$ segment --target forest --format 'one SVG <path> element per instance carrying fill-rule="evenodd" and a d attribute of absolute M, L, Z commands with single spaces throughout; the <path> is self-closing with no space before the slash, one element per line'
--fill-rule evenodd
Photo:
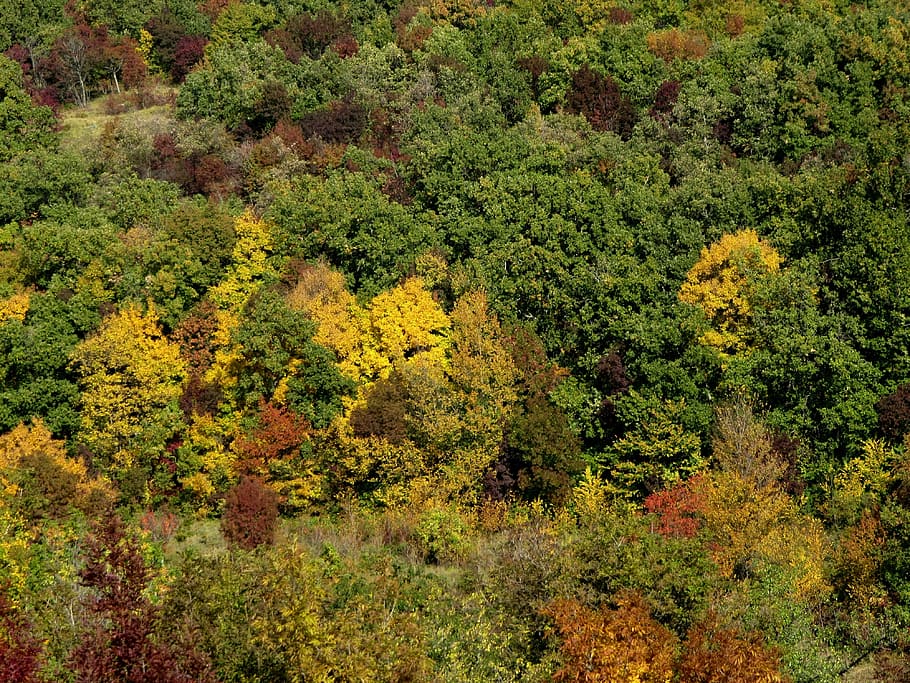
<path fill-rule="evenodd" d="M 580 683 L 898 683 L 910 681 L 910 5 L 897 0 L 0 0 L 0 682 L 39 683 L 575 682 Z"/>

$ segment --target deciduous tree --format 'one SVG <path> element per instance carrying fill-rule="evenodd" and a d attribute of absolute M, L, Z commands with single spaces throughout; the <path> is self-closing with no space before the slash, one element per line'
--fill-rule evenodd
<path fill-rule="evenodd" d="M 95 455 L 95 465 L 101 469 L 119 475 L 134 467 L 149 468 L 163 452 L 165 444 L 183 427 L 178 403 L 186 370 L 177 345 L 168 341 L 162 334 L 154 310 L 144 313 L 134 305 L 128 305 L 105 320 L 97 333 L 86 340 L 73 351 L 72 361 L 79 375 L 83 391 L 82 425 L 80 439 Z"/>
<path fill-rule="evenodd" d="M 779 254 L 766 242 L 761 241 L 754 230 L 746 230 L 732 235 L 724 235 L 719 242 L 703 249 L 699 260 L 689 272 L 679 292 L 680 301 L 702 308 L 711 328 L 702 335 L 701 341 L 723 353 L 734 353 L 748 347 L 747 335 L 751 316 L 751 291 L 759 277 L 779 270 L 782 260 Z"/>

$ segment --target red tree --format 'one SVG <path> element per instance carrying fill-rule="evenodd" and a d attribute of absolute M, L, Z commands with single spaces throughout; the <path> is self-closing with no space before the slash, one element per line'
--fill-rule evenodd
<path fill-rule="evenodd" d="M 702 480 L 700 476 L 695 476 L 685 482 L 681 482 L 667 489 L 649 495 L 643 503 L 648 512 L 657 516 L 656 531 L 665 537 L 686 538 L 691 538 L 695 536 L 701 524 L 701 520 L 698 515 L 703 511 L 705 503 L 704 499 L 699 489 Z"/>
<path fill-rule="evenodd" d="M 77 683 L 95 683 L 99 681 L 131 683 L 214 683 L 215 679 L 207 658 L 190 645 L 183 644 L 170 632 L 167 639 L 156 637 L 159 629 L 158 610 L 144 594 L 153 574 L 146 563 L 140 541 L 127 531 L 119 516 L 111 515 L 95 524 L 83 547 L 84 566 L 80 572 L 81 583 L 93 592 L 88 604 L 89 622 L 81 640 L 70 654 L 68 663 Z"/>
<path fill-rule="evenodd" d="M 237 465 L 238 471 L 244 474 L 264 475 L 268 473 L 269 464 L 281 460 L 292 460 L 299 455 L 301 446 L 308 437 L 309 427 L 307 420 L 286 407 L 277 405 L 261 400 L 259 407 L 258 427 L 245 436 L 240 437 L 235 444 L 240 456 Z"/>
<path fill-rule="evenodd" d="M 15 611 L 4 594 L 0 592 L 0 681 L 14 681 L 18 683 L 39 683 L 38 672 L 42 649 L 39 641 L 32 632 L 31 625 L 27 620 Z"/>

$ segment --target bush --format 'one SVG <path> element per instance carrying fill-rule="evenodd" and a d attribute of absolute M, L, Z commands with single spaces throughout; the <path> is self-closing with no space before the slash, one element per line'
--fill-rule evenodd
<path fill-rule="evenodd" d="M 441 508 L 434 508 L 426 511 L 422 514 L 414 530 L 414 539 L 425 560 L 430 563 L 436 563 L 456 560 L 464 556 L 468 547 L 468 537 L 471 530 L 456 510 Z"/>
<path fill-rule="evenodd" d="M 240 483 L 227 494 L 221 525 L 222 534 L 230 547 L 250 550 L 264 544 L 273 545 L 278 517 L 278 495 L 257 477 L 243 477 Z"/>

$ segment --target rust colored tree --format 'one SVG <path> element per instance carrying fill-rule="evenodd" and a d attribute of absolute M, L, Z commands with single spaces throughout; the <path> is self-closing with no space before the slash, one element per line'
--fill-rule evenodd
<path fill-rule="evenodd" d="M 690 683 L 784 683 L 790 679 L 780 673 L 780 652 L 764 644 L 762 636 L 756 632 L 744 633 L 737 629 L 722 627 L 715 615 L 709 615 L 706 619 L 692 628 L 689 632 L 678 668 L 681 680 Z"/>
<path fill-rule="evenodd" d="M 573 600 L 560 600 L 551 604 L 543 613 L 553 619 L 562 638 L 561 650 L 563 665 L 554 676 L 555 681 L 563 683 L 605 683 L 617 681 L 637 681 L 641 683 L 665 683 L 673 678 L 676 638 L 670 631 L 654 620 L 642 597 L 635 592 L 620 597 L 617 608 L 594 611 Z"/>
<path fill-rule="evenodd" d="M 278 495 L 257 477 L 243 477 L 240 483 L 228 493 L 225 503 L 225 508 L 221 524 L 221 532 L 230 547 L 251 550 L 263 544 L 271 545 L 274 540 L 278 517 Z"/>

